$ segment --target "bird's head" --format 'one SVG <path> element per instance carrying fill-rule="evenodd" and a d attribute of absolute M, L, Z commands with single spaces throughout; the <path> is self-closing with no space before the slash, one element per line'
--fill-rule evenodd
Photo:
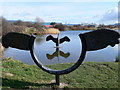
<path fill-rule="evenodd" d="M 113 47 L 117 44 L 119 44 L 120 42 L 120 34 L 116 32 L 112 33 L 111 31 L 111 37 L 109 38 L 111 38 L 109 42 L 110 42 L 109 45 Z"/>
<path fill-rule="evenodd" d="M 52 38 L 52 35 L 48 35 L 50 36 L 47 36 L 46 41 L 52 40 L 53 36 Z"/>
<path fill-rule="evenodd" d="M 70 42 L 70 40 L 66 35 L 64 38 L 65 41 Z"/>

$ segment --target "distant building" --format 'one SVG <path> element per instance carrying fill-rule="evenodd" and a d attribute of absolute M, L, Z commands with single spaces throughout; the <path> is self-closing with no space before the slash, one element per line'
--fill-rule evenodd
<path fill-rule="evenodd" d="M 43 25 L 48 28 L 52 28 L 54 26 L 52 25 Z"/>

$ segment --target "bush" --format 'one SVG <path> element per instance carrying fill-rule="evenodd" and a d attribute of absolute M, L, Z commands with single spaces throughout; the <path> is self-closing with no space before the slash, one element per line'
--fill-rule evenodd
<path fill-rule="evenodd" d="M 117 56 L 115 62 L 120 62 L 120 58 L 118 57 Z"/>
<path fill-rule="evenodd" d="M 2 35 L 6 34 L 7 33 L 12 31 L 13 25 L 6 20 L 5 18 L 1 17 L 0 17 L 2 21 Z"/>
<path fill-rule="evenodd" d="M 68 28 L 67 26 L 60 23 L 61 24 L 55 24 L 54 28 L 56 28 L 60 30 L 60 31 L 64 31 L 69 29 Z"/>
<path fill-rule="evenodd" d="M 26 28 L 25 31 L 27 33 L 32 34 L 37 31 L 35 30 L 37 29 L 30 27 L 32 28 Z"/>

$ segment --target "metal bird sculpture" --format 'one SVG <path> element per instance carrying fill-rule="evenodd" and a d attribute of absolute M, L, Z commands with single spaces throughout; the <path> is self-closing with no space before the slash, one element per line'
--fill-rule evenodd
<path fill-rule="evenodd" d="M 47 36 L 46 41 L 52 40 L 56 45 L 57 48 L 59 45 L 60 44 L 66 41 L 66 42 L 70 42 L 70 39 L 66 36 L 60 39 L 60 41 L 58 37 L 57 38 L 55 38 L 52 35 Z M 60 36 L 58 35 L 58 36 Z"/>

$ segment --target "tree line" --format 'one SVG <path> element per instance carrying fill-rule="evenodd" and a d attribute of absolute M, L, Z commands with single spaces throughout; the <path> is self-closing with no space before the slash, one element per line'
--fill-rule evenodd
<path fill-rule="evenodd" d="M 40 31 L 38 30 L 42 31 L 46 28 L 44 27 L 42 19 L 36 18 L 36 21 L 34 22 L 28 22 L 20 20 L 14 21 L 9 21 L 4 18 L 5 17 L 0 17 L 1 23 L 0 22 L 1 32 L 2 36 L 3 35 L 9 32 L 18 32 L 22 33 L 25 32 L 26 29 L 31 30 L 31 28 Z"/>

